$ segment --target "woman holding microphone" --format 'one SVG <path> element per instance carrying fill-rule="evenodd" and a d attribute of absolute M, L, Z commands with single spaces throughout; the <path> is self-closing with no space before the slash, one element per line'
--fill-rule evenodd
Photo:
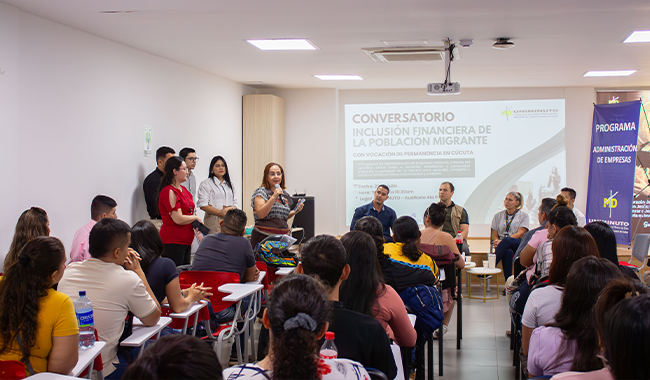
<path fill-rule="evenodd" d="M 227 164 L 225 160 L 222 156 L 215 156 L 211 161 L 210 166 L 209 177 L 200 183 L 198 191 L 198 195 L 197 206 L 205 212 L 205 220 L 204 224 L 210 229 L 210 233 L 217 233 L 221 232 L 221 228 L 220 224 L 228 210 L 237 208 L 237 199 L 231 182 Z"/>
<path fill-rule="evenodd" d="M 286 188 L 285 183 L 284 171 L 281 165 L 271 162 L 265 166 L 263 180 L 261 186 L 253 193 L 251 203 L 254 213 L 255 226 L 251 235 L 251 244 L 254 250 L 256 245 L 269 235 L 280 234 L 289 234 L 290 231 L 287 220 L 303 209 L 303 202 L 295 205 L 289 193 L 284 190 Z"/>
<path fill-rule="evenodd" d="M 163 223 L 160 233 L 164 246 L 163 256 L 172 259 L 177 266 L 190 264 L 191 254 L 191 247 L 195 234 L 192 224 L 195 220 L 201 222 L 200 218 L 194 214 L 195 208 L 191 193 L 180 184 L 187 180 L 187 168 L 184 160 L 177 156 L 173 156 L 168 159 L 165 165 L 164 175 L 161 180 L 158 201 L 158 205 Z"/>

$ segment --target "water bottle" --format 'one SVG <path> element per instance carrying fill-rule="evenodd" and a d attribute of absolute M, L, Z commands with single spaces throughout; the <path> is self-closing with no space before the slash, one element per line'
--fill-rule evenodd
<path fill-rule="evenodd" d="M 457 245 L 462 245 L 463 243 L 463 238 L 461 232 L 462 231 L 458 231 L 456 237 L 455 236 L 455 241 Z"/>
<path fill-rule="evenodd" d="M 320 350 L 320 357 L 323 359 L 337 359 L 338 353 L 335 343 L 334 345 L 335 333 L 328 330 L 325 335 L 325 341 L 322 346 Z"/>
<path fill-rule="evenodd" d="M 76 314 L 79 326 L 79 347 L 83 349 L 94 346 L 95 340 L 93 311 L 91 302 L 86 295 L 86 291 L 79 291 L 79 298 L 74 304 Z"/>

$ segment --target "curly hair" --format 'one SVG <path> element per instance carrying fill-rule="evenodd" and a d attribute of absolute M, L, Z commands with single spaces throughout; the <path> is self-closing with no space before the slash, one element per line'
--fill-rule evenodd
<path fill-rule="evenodd" d="M 318 379 L 318 346 L 317 335 L 322 329 L 327 320 L 331 309 L 324 286 L 318 281 L 310 276 L 295 274 L 287 277 L 275 286 L 269 298 L 267 313 L 270 323 L 272 358 L 272 376 L 273 380 L 288 379 Z M 316 324 L 315 328 L 298 327 L 285 329 L 285 322 L 299 313 L 307 314 Z"/>
<path fill-rule="evenodd" d="M 403 243 L 402 252 L 405 256 L 414 262 L 418 261 L 422 253 L 419 249 L 418 246 L 420 238 L 420 233 L 417 222 L 409 216 L 402 216 L 395 220 L 392 227 L 395 242 Z"/>
<path fill-rule="evenodd" d="M 4 265 L 5 270 L 12 264 L 17 261 L 18 254 L 25 245 L 26 244 L 33 239 L 40 236 L 49 236 L 50 232 L 47 213 L 42 208 L 36 207 L 31 207 L 31 208 L 23 212 L 20 216 L 16 225 L 13 239 L 9 250 L 5 258 Z"/>
<path fill-rule="evenodd" d="M 26 364 L 30 354 L 30 349 L 35 345 L 38 326 L 39 299 L 47 295 L 53 284 L 51 278 L 52 274 L 57 271 L 66 258 L 65 248 L 59 239 L 52 237 L 37 237 L 26 244 L 20 252 L 16 261 L 8 267 L 0 284 L 0 337 L 3 343 L 0 347 L 0 355 L 11 349 L 13 340 L 17 340 L 14 333 L 19 332 L 21 339 L 20 349 L 23 355 L 21 361 Z"/>

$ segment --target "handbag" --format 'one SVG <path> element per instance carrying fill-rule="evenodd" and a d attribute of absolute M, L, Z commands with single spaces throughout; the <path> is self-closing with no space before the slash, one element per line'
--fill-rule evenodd
<path fill-rule="evenodd" d="M 423 285 L 417 285 L 408 288 L 399 293 L 407 309 L 411 313 L 417 316 L 415 327 L 416 332 L 421 333 L 430 334 L 439 328 L 444 317 L 442 298 L 438 290 L 434 287 Z"/>
<path fill-rule="evenodd" d="M 431 257 L 438 267 L 440 267 L 451 264 L 460 258 L 452 253 L 451 249 L 447 246 L 439 245 L 433 245 L 429 244 L 421 243 L 418 247 L 421 251 Z"/>

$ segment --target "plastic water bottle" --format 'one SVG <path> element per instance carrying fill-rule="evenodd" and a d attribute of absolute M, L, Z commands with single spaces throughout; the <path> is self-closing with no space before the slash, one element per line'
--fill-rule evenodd
<path fill-rule="evenodd" d="M 325 341 L 322 346 L 320 350 L 320 357 L 323 359 L 335 359 L 338 357 L 338 353 L 335 343 L 334 345 L 335 334 L 334 332 L 328 331 L 325 335 Z"/>
<path fill-rule="evenodd" d="M 79 298 L 74 304 L 76 314 L 79 326 L 79 347 L 83 349 L 94 346 L 95 341 L 94 328 L 94 323 L 92 303 L 86 295 L 86 291 L 79 291 Z"/>
<path fill-rule="evenodd" d="M 461 232 L 462 231 L 458 231 L 456 237 L 455 236 L 455 241 L 457 245 L 462 245 L 463 243 L 463 238 Z"/>

